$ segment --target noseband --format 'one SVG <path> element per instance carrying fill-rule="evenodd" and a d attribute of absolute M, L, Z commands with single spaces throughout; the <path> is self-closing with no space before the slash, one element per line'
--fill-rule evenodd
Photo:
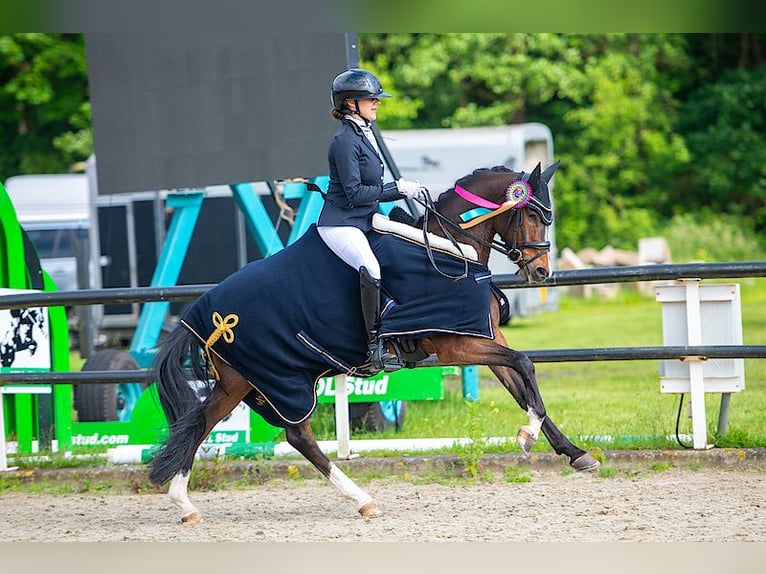
<path fill-rule="evenodd" d="M 535 261 L 550 251 L 550 241 L 538 241 L 534 242 L 526 240 L 526 231 L 523 222 L 523 208 L 512 209 L 508 217 L 503 231 L 500 237 L 505 237 L 508 229 L 515 220 L 514 231 L 512 234 L 512 242 L 510 246 L 503 242 L 502 247 L 496 247 L 489 245 L 490 248 L 494 248 L 504 254 L 515 264 L 520 268 L 526 268 Z M 524 255 L 524 249 L 532 249 L 537 252 L 532 258 L 526 258 Z M 520 241 L 516 238 L 520 235 Z M 487 243 L 482 240 L 482 243 Z M 496 243 L 493 239 L 493 244 Z"/>

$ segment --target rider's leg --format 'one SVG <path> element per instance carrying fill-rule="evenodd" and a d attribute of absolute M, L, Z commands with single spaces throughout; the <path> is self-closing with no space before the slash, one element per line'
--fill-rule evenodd
<path fill-rule="evenodd" d="M 373 278 L 368 272 L 365 266 L 360 267 L 360 287 L 362 314 L 368 335 L 368 360 L 375 371 L 383 369 L 387 371 L 398 370 L 404 366 L 397 356 L 388 352 L 386 346 L 379 336 L 381 291 L 380 280 Z"/>
<path fill-rule="evenodd" d="M 395 370 L 403 366 L 397 357 L 387 352 L 384 343 L 379 339 L 380 305 L 380 265 L 371 248 L 363 231 L 354 227 L 327 227 L 323 226 L 317 228 L 320 237 L 335 254 L 347 264 L 360 272 L 361 306 L 366 329 L 368 334 L 368 358 L 374 370 Z"/>
<path fill-rule="evenodd" d="M 380 266 L 369 244 L 365 233 L 359 228 L 348 226 L 321 226 L 316 229 L 324 243 L 343 261 L 357 271 L 364 266 L 374 279 L 380 280 L 381 276 Z"/>

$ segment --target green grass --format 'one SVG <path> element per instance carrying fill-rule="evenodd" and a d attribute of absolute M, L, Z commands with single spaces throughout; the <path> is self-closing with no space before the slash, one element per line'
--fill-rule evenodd
<path fill-rule="evenodd" d="M 549 414 L 562 431 L 585 447 L 600 447 L 608 449 L 662 448 L 681 448 L 674 439 L 666 440 L 666 436 L 674 437 L 680 395 L 660 393 L 658 360 L 540 363 L 536 365 L 539 386 Z M 576 299 L 561 295 L 559 309 L 524 318 L 514 318 L 511 325 L 503 329 L 511 347 L 521 350 L 609 347 L 662 346 L 661 304 L 626 284 L 614 299 Z M 527 423 L 527 417 L 486 367 L 480 367 L 480 399 L 474 404 L 463 401 L 460 379 L 445 380 L 445 400 L 409 402 L 404 428 L 398 433 L 392 431 L 376 434 L 378 438 L 474 437 L 514 437 L 519 425 Z M 747 359 L 745 363 L 745 391 L 732 394 L 727 437 L 716 436 L 721 395 L 707 394 L 706 415 L 711 442 L 719 446 L 742 447 L 766 447 L 766 364 L 763 359 Z M 746 278 L 721 282 L 741 284 L 744 344 L 766 344 L 766 278 Z M 324 404 L 313 421 L 319 438 L 332 439 L 334 426 L 330 407 Z M 689 400 L 687 395 L 678 428 L 681 434 L 691 434 L 692 427 L 687 408 Z M 480 445 L 487 452 L 518 451 L 518 447 L 511 443 L 503 447 Z M 615 442 L 604 443 L 596 437 L 615 436 Z M 364 438 L 371 435 L 354 433 L 354 438 Z M 540 444 L 535 450 L 546 449 L 548 445 Z M 476 459 L 475 451 L 468 458 Z"/>

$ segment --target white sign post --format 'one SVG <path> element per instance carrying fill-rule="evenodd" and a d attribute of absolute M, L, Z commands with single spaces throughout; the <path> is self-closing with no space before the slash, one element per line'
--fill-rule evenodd
<path fill-rule="evenodd" d="M 3 393 L 3 387 L 0 385 L 0 472 L 9 470 L 7 463 L 6 444 L 4 428 L 5 428 L 4 416 Z"/>
<path fill-rule="evenodd" d="M 347 459 L 351 457 L 350 444 L 350 434 L 347 377 L 344 373 L 335 377 L 335 409 L 336 437 L 338 445 L 337 452 L 338 459 Z"/>
<path fill-rule="evenodd" d="M 695 346 L 742 345 L 742 327 L 739 284 L 700 284 L 700 279 L 681 279 L 672 284 L 656 287 L 656 300 L 662 303 L 663 339 L 665 346 Z M 723 393 L 738 392 L 744 389 L 744 359 L 711 359 L 699 356 L 689 356 L 679 360 L 660 360 L 661 393 L 690 393 L 693 431 L 693 445 L 695 449 L 705 449 L 714 446 L 707 443 L 707 428 L 705 408 L 705 393 Z"/>

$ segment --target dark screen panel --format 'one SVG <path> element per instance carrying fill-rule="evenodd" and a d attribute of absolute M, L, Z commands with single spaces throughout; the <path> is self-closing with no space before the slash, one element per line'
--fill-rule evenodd
<path fill-rule="evenodd" d="M 177 282 L 178 285 L 186 285 L 218 283 L 239 268 L 237 256 L 236 211 L 236 206 L 232 197 L 207 197 L 204 202 L 200 211 Z M 170 307 L 171 314 L 180 315 L 190 302 L 173 302 Z"/>
<path fill-rule="evenodd" d="M 331 79 L 347 67 L 349 35 L 339 33 L 310 34 L 296 32 L 205 34 L 86 34 L 86 41 L 99 195 L 161 189 L 197 188 L 211 185 L 321 175 L 327 172 L 327 144 L 338 124 L 329 116 Z"/>
<path fill-rule="evenodd" d="M 150 286 L 157 262 L 157 241 L 155 235 L 155 206 L 153 200 L 137 200 L 132 203 L 134 218 L 137 277 L 138 286 Z"/>
<path fill-rule="evenodd" d="M 98 216 L 100 235 L 100 254 L 106 257 L 106 264 L 101 267 L 103 288 L 122 288 L 131 286 L 130 273 L 130 262 L 128 250 L 128 238 L 126 206 L 109 206 L 98 208 Z M 128 304 L 115 304 L 104 306 L 104 313 L 108 315 L 117 314 L 128 314 L 132 312 L 132 306 Z"/>
<path fill-rule="evenodd" d="M 237 239 L 235 231 L 236 205 L 231 197 L 209 197 L 203 203 L 177 283 L 183 285 L 218 283 L 239 268 L 237 257 Z"/>

